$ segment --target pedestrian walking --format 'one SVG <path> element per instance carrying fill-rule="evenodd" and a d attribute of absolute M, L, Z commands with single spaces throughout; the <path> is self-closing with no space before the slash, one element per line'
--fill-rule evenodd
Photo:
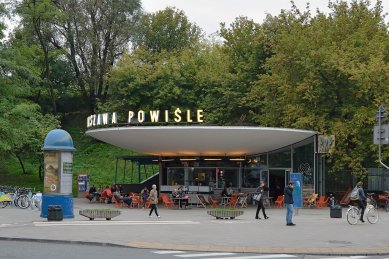
<path fill-rule="evenodd" d="M 152 217 L 152 213 L 154 210 L 156 215 L 159 219 L 160 217 L 157 211 L 158 197 L 157 187 L 154 183 L 152 186 L 152 190 L 150 192 L 149 196 L 151 200 L 151 208 L 149 214 L 150 219 Z"/>
<path fill-rule="evenodd" d="M 295 182 L 291 181 L 287 184 L 289 185 L 285 187 L 284 192 L 284 202 L 286 205 L 286 225 L 289 226 L 294 226 L 296 225 L 292 222 L 293 212 L 293 202 L 294 204 L 293 197 L 294 183 Z"/>
<path fill-rule="evenodd" d="M 260 198 L 257 202 L 257 208 L 256 212 L 255 219 L 262 219 L 259 217 L 259 213 L 262 208 L 264 219 L 268 219 L 269 218 L 266 214 L 265 209 L 263 202 L 263 195 L 265 190 L 265 186 L 264 181 L 260 181 L 260 182 L 259 186 L 255 192 L 255 193 L 260 194 Z"/>

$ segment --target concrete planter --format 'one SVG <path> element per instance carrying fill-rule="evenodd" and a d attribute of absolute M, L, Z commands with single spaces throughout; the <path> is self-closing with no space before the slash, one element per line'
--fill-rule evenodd
<path fill-rule="evenodd" d="M 216 217 L 216 219 L 233 219 L 238 216 L 243 215 L 243 211 L 242 210 L 224 209 L 215 209 L 211 210 L 208 210 L 207 213 L 209 215 Z"/>
<path fill-rule="evenodd" d="M 120 215 L 122 213 L 118 210 L 104 209 L 85 209 L 79 211 L 79 214 L 88 218 L 91 220 L 93 220 L 96 218 L 106 218 L 106 220 L 111 220 L 111 218 L 115 217 Z"/>

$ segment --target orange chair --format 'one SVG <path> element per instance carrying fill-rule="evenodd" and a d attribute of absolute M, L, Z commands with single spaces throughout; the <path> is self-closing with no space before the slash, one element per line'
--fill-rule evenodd
<path fill-rule="evenodd" d="M 136 208 L 134 207 L 140 208 L 140 196 L 135 195 L 132 197 L 131 208 Z"/>
<path fill-rule="evenodd" d="M 100 202 L 103 203 L 109 198 L 107 194 L 107 191 L 103 191 L 100 196 L 99 199 Z"/>
<path fill-rule="evenodd" d="M 89 192 L 83 192 L 83 197 L 87 199 L 91 202 L 93 200 L 91 199 L 90 198 Z"/>
<path fill-rule="evenodd" d="M 102 202 L 106 202 L 106 201 L 111 199 L 112 197 L 113 199 L 113 194 L 111 190 L 108 188 L 106 188 L 102 193 L 99 199 L 101 203 Z"/>
<path fill-rule="evenodd" d="M 211 202 L 210 206 L 212 207 L 210 208 L 214 208 L 219 206 L 218 201 L 211 195 L 209 195 L 209 201 Z"/>
<path fill-rule="evenodd" d="M 350 202 L 350 194 L 352 190 L 352 187 L 349 187 L 346 191 L 342 197 L 339 202 L 340 205 L 348 205 Z"/>
<path fill-rule="evenodd" d="M 146 208 L 150 208 L 151 204 L 151 198 L 148 198 L 144 204 L 145 209 Z"/>
<path fill-rule="evenodd" d="M 115 206 L 121 207 L 125 207 L 126 205 L 122 200 L 121 201 L 117 195 L 113 195 L 114 201 Z"/>
<path fill-rule="evenodd" d="M 162 201 L 165 207 L 173 207 L 174 205 L 173 201 L 171 201 L 169 197 L 167 195 L 163 195 L 161 196 L 162 200 Z"/>
<path fill-rule="evenodd" d="M 324 195 L 320 196 L 320 197 L 316 203 L 316 207 L 322 207 L 320 208 L 327 207 L 328 203 L 328 199 L 330 199 Z"/>
<path fill-rule="evenodd" d="M 236 208 L 238 200 L 238 197 L 240 196 L 236 195 L 232 195 L 230 200 L 229 205 L 232 209 L 232 207 L 235 208 Z"/>
<path fill-rule="evenodd" d="M 275 200 L 275 205 L 277 208 L 281 208 L 283 206 L 284 196 L 285 195 L 279 195 L 277 198 L 276 202 Z"/>
<path fill-rule="evenodd" d="M 196 195 L 198 200 L 197 207 L 201 207 L 206 208 L 206 205 L 208 205 L 208 202 L 206 201 L 204 196 L 202 195 Z"/>

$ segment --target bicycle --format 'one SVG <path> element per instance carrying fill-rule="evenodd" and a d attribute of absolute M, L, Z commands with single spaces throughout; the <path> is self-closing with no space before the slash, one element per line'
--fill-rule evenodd
<path fill-rule="evenodd" d="M 358 207 L 353 205 L 349 205 L 349 209 L 347 211 L 347 220 L 350 225 L 355 225 L 361 217 L 361 209 Z M 365 211 L 365 213 L 367 220 L 370 224 L 374 224 L 378 222 L 378 212 L 376 208 L 370 203 L 370 199 L 368 197 L 367 200 L 367 205 Z"/>

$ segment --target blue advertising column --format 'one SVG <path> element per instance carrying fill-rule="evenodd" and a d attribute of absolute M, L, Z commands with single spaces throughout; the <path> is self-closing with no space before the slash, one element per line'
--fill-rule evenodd
<path fill-rule="evenodd" d="M 290 181 L 293 181 L 294 183 L 293 199 L 294 203 L 293 206 L 295 209 L 302 208 L 303 206 L 302 192 L 303 188 L 302 174 L 300 173 L 290 173 Z"/>
<path fill-rule="evenodd" d="M 44 146 L 42 149 L 44 152 L 44 189 L 42 199 L 42 208 L 40 217 L 47 218 L 48 216 L 48 207 L 51 205 L 60 205 L 62 208 L 63 218 L 74 218 L 73 208 L 72 177 L 73 153 L 75 149 L 73 145 L 73 141 L 69 133 L 60 129 L 56 129 L 49 132 L 46 137 L 44 142 Z"/>

